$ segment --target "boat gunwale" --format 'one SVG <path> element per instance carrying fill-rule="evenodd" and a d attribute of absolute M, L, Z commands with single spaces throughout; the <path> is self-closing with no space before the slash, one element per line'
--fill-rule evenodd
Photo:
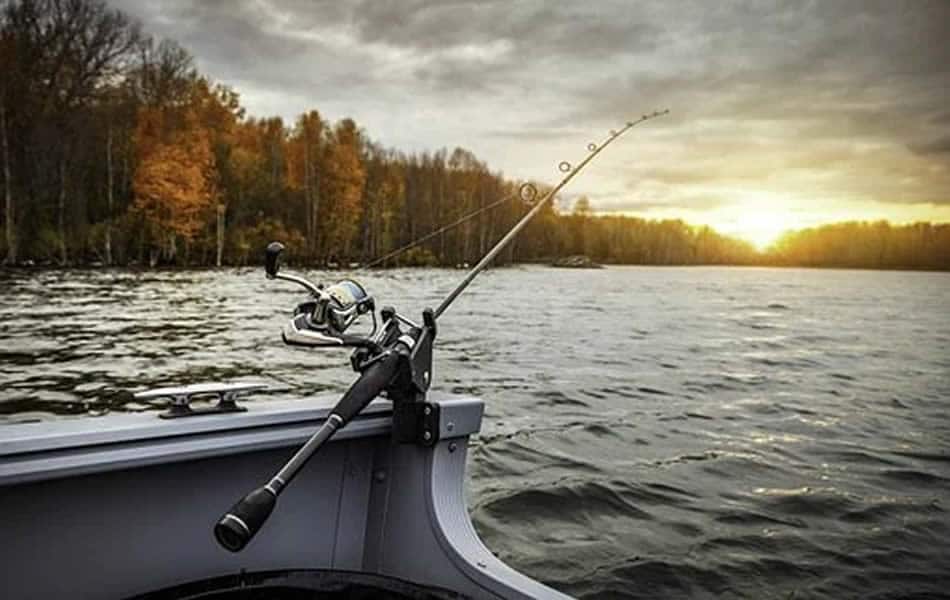
<path fill-rule="evenodd" d="M 26 454 L 73 449 L 134 441 L 139 442 L 164 438 L 175 438 L 301 423 L 318 423 L 325 420 L 335 404 L 336 396 L 324 395 L 311 400 L 296 400 L 250 403 L 244 404 L 249 410 L 239 413 L 212 414 L 174 419 L 161 419 L 158 411 L 12 424 L 0 425 L 0 460 Z M 356 420 L 372 418 L 392 414 L 391 401 L 376 400 L 365 409 Z"/>

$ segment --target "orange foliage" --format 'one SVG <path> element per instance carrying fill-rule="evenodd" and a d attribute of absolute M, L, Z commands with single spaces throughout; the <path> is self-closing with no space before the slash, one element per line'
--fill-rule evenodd
<path fill-rule="evenodd" d="M 196 123 L 193 115 L 186 115 L 186 128 L 164 136 L 152 126 L 163 119 L 161 115 L 151 114 L 158 111 L 143 109 L 137 134 L 137 148 L 139 152 L 139 162 L 133 182 L 134 206 L 142 213 L 153 230 L 161 236 L 177 235 L 191 241 L 205 224 L 216 200 L 215 179 L 216 170 L 209 132 Z"/>
<path fill-rule="evenodd" d="M 361 156 L 361 135 L 355 123 L 349 119 L 343 119 L 335 129 L 326 155 L 325 170 L 325 188 L 328 199 L 333 203 L 328 208 L 329 215 L 327 230 L 328 236 L 333 242 L 330 247 L 342 250 L 345 255 L 349 253 L 358 230 L 362 209 L 362 198 L 366 175 Z"/>
<path fill-rule="evenodd" d="M 287 174 L 287 181 L 288 187 L 294 190 L 308 190 L 313 184 L 313 180 L 323 143 L 324 123 L 317 111 L 311 110 L 298 118 L 292 137 L 287 142 L 288 167 Z"/>

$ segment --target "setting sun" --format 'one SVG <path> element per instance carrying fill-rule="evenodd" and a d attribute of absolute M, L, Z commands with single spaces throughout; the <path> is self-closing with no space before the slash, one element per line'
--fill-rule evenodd
<path fill-rule="evenodd" d="M 782 233 L 795 227 L 789 215 L 778 212 L 769 213 L 767 212 L 745 213 L 731 234 L 751 242 L 757 249 L 761 251 L 766 249 L 780 237 Z M 721 227 L 725 231 L 726 227 Z"/>

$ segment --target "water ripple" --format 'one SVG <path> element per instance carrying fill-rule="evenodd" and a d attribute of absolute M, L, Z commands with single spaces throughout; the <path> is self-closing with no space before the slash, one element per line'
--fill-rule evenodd
<path fill-rule="evenodd" d="M 580 598 L 920 598 L 945 597 L 950 586 L 950 409 L 950 274 L 823 270 L 635 267 L 573 272 L 527 267 L 488 271 L 441 320 L 436 352 L 435 389 L 478 395 L 487 401 L 483 432 L 471 442 L 469 495 L 475 525 L 490 548 L 511 565 Z M 271 386 L 250 403 L 342 391 L 352 380 L 344 352 L 315 352 L 282 346 L 278 331 L 300 295 L 292 286 L 266 281 L 257 268 L 213 271 L 0 271 L 0 421 L 16 422 L 63 418 L 106 418 L 112 412 L 160 410 L 161 406 L 134 402 L 129 390 L 213 380 L 265 380 Z M 437 301 L 460 277 L 454 270 L 398 270 L 356 274 L 380 300 L 412 314 Z M 348 274 L 311 272 L 318 281 Z"/>

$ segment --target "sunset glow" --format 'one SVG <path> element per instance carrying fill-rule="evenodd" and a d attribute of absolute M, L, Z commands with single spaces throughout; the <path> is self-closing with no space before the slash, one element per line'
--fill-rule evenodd
<path fill-rule="evenodd" d="M 898 225 L 923 221 L 940 222 L 950 222 L 950 207 L 930 204 L 894 205 L 879 203 L 848 203 L 832 204 L 822 207 L 817 204 L 811 209 L 805 200 L 796 203 L 788 204 L 777 203 L 771 207 L 767 203 L 739 204 L 705 211 L 686 209 L 657 209 L 634 213 L 622 213 L 649 219 L 680 219 L 697 226 L 707 225 L 722 233 L 735 236 L 751 243 L 759 250 L 766 250 L 786 232 L 843 221 L 873 221 L 886 220 Z"/>
<path fill-rule="evenodd" d="M 734 218 L 719 220 L 712 214 L 709 222 L 705 222 L 702 216 L 697 215 L 697 222 L 703 222 L 722 232 L 742 238 L 754 244 L 757 249 L 765 250 L 786 232 L 843 221 L 873 221 L 886 220 L 895 224 L 904 224 L 923 221 L 940 222 L 950 221 L 950 208 L 936 205 L 913 205 L 893 207 L 876 203 L 869 203 L 852 206 L 846 205 L 822 207 L 818 204 L 813 210 L 808 210 L 778 207 L 768 212 L 761 212 L 757 209 L 745 209 L 737 207 L 740 214 Z"/>
<path fill-rule="evenodd" d="M 894 203 L 840 198 L 816 199 L 810 195 L 796 196 L 790 193 L 779 193 L 768 189 L 770 182 L 762 181 L 763 191 L 741 190 L 726 191 L 738 201 L 705 208 L 692 208 L 687 200 L 682 207 L 673 202 L 669 207 L 659 204 L 637 211 L 609 211 L 653 220 L 680 219 L 697 226 L 709 226 L 722 233 L 743 239 L 751 243 L 759 250 L 766 250 L 786 232 L 843 221 L 888 221 L 894 224 L 905 224 L 924 221 L 935 222 L 950 222 L 950 205 L 930 203 Z"/>
<path fill-rule="evenodd" d="M 728 224 L 712 225 L 719 231 L 740 237 L 750 242 L 760 250 L 764 250 L 780 237 L 782 233 L 792 229 L 801 227 L 802 223 L 793 214 L 779 211 L 761 212 L 751 210 L 743 213 L 735 223 L 734 228 Z"/>

